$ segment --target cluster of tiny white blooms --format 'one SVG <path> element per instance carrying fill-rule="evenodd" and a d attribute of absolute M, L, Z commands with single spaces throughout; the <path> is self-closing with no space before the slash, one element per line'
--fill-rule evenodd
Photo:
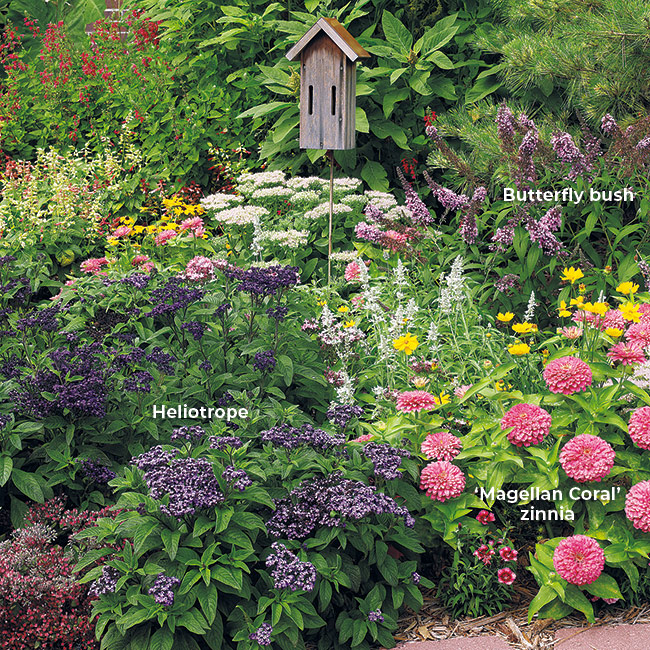
<path fill-rule="evenodd" d="M 437 324 L 432 321 L 426 334 L 426 340 L 429 345 L 430 351 L 434 353 L 438 351 L 439 347 L 439 332 Z"/>
<path fill-rule="evenodd" d="M 320 198 L 320 193 L 313 190 L 305 190 L 294 193 L 290 198 L 291 202 L 296 205 L 309 204 L 315 204 L 319 202 Z"/>
<path fill-rule="evenodd" d="M 261 227 L 260 219 L 256 216 L 253 221 L 253 230 L 254 228 L 253 238 L 250 247 L 250 249 L 254 256 L 258 256 L 261 261 L 261 255 L 263 250 L 262 243 L 264 239 L 264 234 Z"/>
<path fill-rule="evenodd" d="M 244 197 L 240 195 L 229 194 L 225 193 L 214 193 L 216 194 L 209 195 L 201 199 L 200 202 L 201 206 L 206 210 L 221 210 L 234 204 L 243 202 Z"/>
<path fill-rule="evenodd" d="M 634 367 L 634 374 L 628 379 L 633 383 L 643 389 L 646 390 L 650 388 L 650 361 L 646 361 L 646 362 L 639 364 Z"/>
<path fill-rule="evenodd" d="M 325 215 L 329 215 L 329 203 L 322 203 L 304 214 L 304 217 L 313 220 L 315 220 Z M 352 212 L 352 208 L 344 204 L 338 203 L 333 204 L 332 213 L 336 215 Z"/>
<path fill-rule="evenodd" d="M 309 189 L 318 190 L 323 187 L 324 180 L 318 177 L 313 176 L 309 177 L 295 177 L 290 179 L 285 183 L 288 187 L 294 190 L 305 190 Z"/>
<path fill-rule="evenodd" d="M 381 210 L 388 210 L 397 205 L 397 201 L 392 194 L 383 192 L 369 190 L 364 193 L 369 203 Z"/>
<path fill-rule="evenodd" d="M 452 309 L 452 299 L 451 292 L 446 286 L 441 286 L 439 295 L 438 299 L 438 303 L 440 311 L 445 314 L 449 314 Z M 442 282 L 444 278 L 444 274 L 441 274 L 440 281 Z"/>
<path fill-rule="evenodd" d="M 239 176 L 237 180 L 239 184 L 254 188 L 259 188 L 263 186 L 276 185 L 283 185 L 285 182 L 285 172 L 279 171 L 273 171 L 253 173 L 244 173 Z"/>
<path fill-rule="evenodd" d="M 409 322 L 413 321 L 419 309 L 413 298 L 410 298 L 406 306 L 405 313 L 405 317 Z"/>
<path fill-rule="evenodd" d="M 230 225 L 238 225 L 243 226 L 251 224 L 262 217 L 269 214 L 268 209 L 260 206 L 238 206 L 233 208 L 218 212 L 213 215 L 213 219 L 223 224 Z"/>
<path fill-rule="evenodd" d="M 263 233 L 263 240 L 266 241 L 279 244 L 294 249 L 300 246 L 306 245 L 308 241 L 308 231 L 300 231 L 292 229 L 281 231 L 267 231 Z"/>
<path fill-rule="evenodd" d="M 524 321 L 529 322 L 533 320 L 536 305 L 535 294 L 532 290 L 527 307 L 527 309 L 524 315 Z"/>
<path fill-rule="evenodd" d="M 398 259 L 398 263 L 393 275 L 393 281 L 396 286 L 400 287 L 404 286 L 408 286 L 409 282 L 406 276 L 406 269 L 403 264 L 401 259 Z"/>
<path fill-rule="evenodd" d="M 332 261 L 339 262 L 348 263 L 355 260 L 359 257 L 359 253 L 356 249 L 352 251 L 344 251 L 332 252 L 330 256 L 329 256 Z"/>
<path fill-rule="evenodd" d="M 377 385 L 379 386 L 375 386 L 372 390 L 372 392 L 376 399 L 382 399 L 384 395 L 385 391 L 384 387 Z"/>
<path fill-rule="evenodd" d="M 253 191 L 252 195 L 252 199 L 273 198 L 288 198 L 293 194 L 293 190 L 289 188 L 281 186 L 266 186 Z"/>
<path fill-rule="evenodd" d="M 397 205 L 393 207 L 385 213 L 385 217 L 391 221 L 397 222 L 401 219 L 410 219 L 410 213 L 406 207 Z"/>
<path fill-rule="evenodd" d="M 382 256 L 385 261 L 386 261 L 390 260 L 390 256 L 391 256 L 390 252 L 388 249 L 384 249 Z"/>
<path fill-rule="evenodd" d="M 342 190 L 349 192 L 353 192 L 360 188 L 362 184 L 361 180 L 354 178 L 346 177 L 342 178 L 334 179 L 333 184 L 335 189 Z"/>
<path fill-rule="evenodd" d="M 463 301 L 465 296 L 464 293 L 463 263 L 463 256 L 458 256 L 452 264 L 451 271 L 446 280 L 447 286 L 449 290 L 451 299 L 454 303 L 459 303 Z"/>
<path fill-rule="evenodd" d="M 394 311 L 389 324 L 389 336 L 394 339 L 400 336 L 401 332 L 405 325 L 404 318 L 405 320 L 405 312 L 404 308 L 400 304 Z"/>
<path fill-rule="evenodd" d="M 378 344 L 378 349 L 380 360 L 384 361 L 389 360 L 395 356 L 396 352 L 392 342 L 393 339 L 382 334 L 380 334 Z"/>
<path fill-rule="evenodd" d="M 362 208 L 369 202 L 366 196 L 359 194 L 350 194 L 342 197 L 340 200 L 343 203 L 350 206 Z"/>
<path fill-rule="evenodd" d="M 349 375 L 346 370 L 342 370 L 342 385 L 336 389 L 336 401 L 340 404 L 354 404 L 354 386 L 352 378 Z"/>

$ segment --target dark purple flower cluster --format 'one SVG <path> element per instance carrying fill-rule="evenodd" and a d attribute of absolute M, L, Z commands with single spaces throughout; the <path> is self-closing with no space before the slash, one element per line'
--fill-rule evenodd
<path fill-rule="evenodd" d="M 161 347 L 154 347 L 151 353 L 146 356 L 146 360 L 154 363 L 160 372 L 164 374 L 170 375 L 174 374 L 174 369 L 171 364 L 176 362 L 176 359 L 173 355 L 165 353 Z"/>
<path fill-rule="evenodd" d="M 275 367 L 277 362 L 273 350 L 267 350 L 255 354 L 253 364 L 253 368 L 263 373 L 272 371 Z"/>
<path fill-rule="evenodd" d="M 12 416 L 8 415 L 0 414 L 0 431 L 2 431 L 12 420 Z"/>
<path fill-rule="evenodd" d="M 257 643 L 262 646 L 267 646 L 271 645 L 271 636 L 273 629 L 270 623 L 264 622 L 257 630 L 249 635 L 249 639 Z"/>
<path fill-rule="evenodd" d="M 180 585 L 180 579 L 172 576 L 168 576 L 161 572 L 156 578 L 154 583 L 148 590 L 149 595 L 153 596 L 155 602 L 164 606 L 165 607 L 171 607 L 174 602 L 174 588 Z"/>
<path fill-rule="evenodd" d="M 141 273 L 134 273 L 130 275 L 121 279 L 120 282 L 123 284 L 127 284 L 132 286 L 137 289 L 144 290 L 148 285 L 152 276 Z"/>
<path fill-rule="evenodd" d="M 222 451 L 227 449 L 229 447 L 233 449 L 238 449 L 242 447 L 243 443 L 239 437 L 235 436 L 214 436 L 209 439 L 211 448 Z"/>
<path fill-rule="evenodd" d="M 171 436 L 171 440 L 183 439 L 189 442 L 195 442 L 201 439 L 205 434 L 205 430 L 201 426 L 196 425 L 192 426 L 183 426 L 173 429 Z"/>
<path fill-rule="evenodd" d="M 303 425 L 299 428 L 297 428 L 285 423 L 285 424 L 275 426 L 270 429 L 260 433 L 260 438 L 262 442 L 269 442 L 274 445 L 288 449 L 295 449 L 300 446 L 307 445 L 324 451 L 336 446 L 344 444 L 345 438 L 343 435 L 333 436 L 321 429 L 316 428 L 310 424 Z"/>
<path fill-rule="evenodd" d="M 149 313 L 151 317 L 172 315 L 198 301 L 206 294 L 200 289 L 184 286 L 184 279 L 179 277 L 173 277 L 168 280 L 164 287 L 151 291 L 151 300 L 154 306 Z"/>
<path fill-rule="evenodd" d="M 345 430 L 350 420 L 355 417 L 360 417 L 363 413 L 363 408 L 357 405 L 345 404 L 339 404 L 330 408 L 327 412 L 327 417 L 330 422 L 338 426 L 343 430 Z"/>
<path fill-rule="evenodd" d="M 169 505 L 161 504 L 160 509 L 163 513 L 180 519 L 184 516 L 193 514 L 198 510 L 214 507 L 224 500 L 210 462 L 204 459 L 186 458 L 175 458 L 177 452 L 167 452 L 158 446 L 132 460 L 140 469 L 144 469 L 144 480 L 148 487 L 151 497 L 159 500 L 168 495 Z"/>
<path fill-rule="evenodd" d="M 213 367 L 210 361 L 206 360 L 205 360 L 200 364 L 199 365 L 199 369 L 209 372 L 213 369 Z"/>
<path fill-rule="evenodd" d="M 278 323 L 284 320 L 288 313 L 288 307 L 284 306 L 279 306 L 274 308 L 272 307 L 266 310 L 266 314 L 270 317 L 275 319 Z"/>
<path fill-rule="evenodd" d="M 370 442 L 364 446 L 363 451 L 364 455 L 373 463 L 375 475 L 388 480 L 399 478 L 402 474 L 399 470 L 403 457 L 410 458 L 411 454 L 408 450 L 395 448 L 386 443 L 380 443 Z"/>
<path fill-rule="evenodd" d="M 89 589 L 89 595 L 99 596 L 110 593 L 114 593 L 120 575 L 118 570 L 109 566 L 104 566 L 102 569 L 102 575 L 94 582 Z"/>
<path fill-rule="evenodd" d="M 266 268 L 251 267 L 248 271 L 235 267 L 231 267 L 224 272 L 230 279 L 236 279 L 240 281 L 236 288 L 240 291 L 243 291 L 258 296 L 266 296 L 273 295 L 299 283 L 300 277 L 300 271 L 299 267 L 274 265 Z"/>
<path fill-rule="evenodd" d="M 127 351 L 126 352 L 116 353 L 112 361 L 112 365 L 116 368 L 122 369 L 129 368 L 139 363 L 144 359 L 146 355 L 145 351 L 138 347 L 134 346 Z"/>
<path fill-rule="evenodd" d="M 10 356 L 4 357 L 0 363 L 0 373 L 7 379 L 13 379 L 19 377 L 21 374 L 20 368 L 25 367 L 25 360 L 20 358 L 17 355 L 13 354 Z"/>
<path fill-rule="evenodd" d="M 276 542 L 272 544 L 273 552 L 266 558 L 266 567 L 274 567 L 271 573 L 274 583 L 275 589 L 284 589 L 288 588 L 292 591 L 302 590 L 310 593 L 314 589 L 316 578 L 316 570 L 313 564 L 301 561 L 281 543 Z"/>
<path fill-rule="evenodd" d="M 416 585 L 420 583 L 421 578 L 420 574 L 416 572 L 412 572 L 411 577 L 412 578 L 412 582 Z"/>
<path fill-rule="evenodd" d="M 190 335 L 197 341 L 201 340 L 207 329 L 207 325 L 198 321 L 187 321 L 181 325 L 181 328 L 187 330 Z"/>
<path fill-rule="evenodd" d="M 233 307 L 232 306 L 229 302 L 224 302 L 215 309 L 215 315 L 219 317 L 224 317 L 226 312 Z"/>
<path fill-rule="evenodd" d="M 335 472 L 326 476 L 314 478 L 303 482 L 290 493 L 286 498 L 275 500 L 276 510 L 266 525 L 268 532 L 272 535 L 289 539 L 305 539 L 319 526 L 334 527 L 345 527 L 345 519 L 357 521 L 371 515 L 390 514 L 396 517 L 402 517 L 406 526 L 411 528 L 415 525 L 415 521 L 406 508 L 399 506 L 392 498 L 361 482 L 343 478 L 341 472 Z"/>
<path fill-rule="evenodd" d="M 234 398 L 230 392 L 226 391 L 219 397 L 217 404 L 221 407 L 225 407 L 234 400 Z"/>
<path fill-rule="evenodd" d="M 90 459 L 85 459 L 80 461 L 80 465 L 87 478 L 99 484 L 106 485 L 108 482 L 116 477 L 116 473 L 106 465 L 97 462 Z"/>
<path fill-rule="evenodd" d="M 368 618 L 367 616 L 369 622 L 384 622 L 384 617 L 380 609 L 376 609 L 378 610 L 370 611 L 368 614 Z"/>
<path fill-rule="evenodd" d="M 222 478 L 230 484 L 232 488 L 242 492 L 253 484 L 253 482 L 244 470 L 235 468 L 234 466 L 227 466 L 222 474 Z"/>
<path fill-rule="evenodd" d="M 124 382 L 124 390 L 128 392 L 136 392 L 149 393 L 151 390 L 151 384 L 154 378 L 148 371 L 136 371 L 129 376 Z"/>
<path fill-rule="evenodd" d="M 58 330 L 60 326 L 59 321 L 57 317 L 60 311 L 60 307 L 57 305 L 40 310 L 36 309 L 31 310 L 27 315 L 17 320 L 16 329 L 23 332 L 29 329 L 33 329 L 40 330 L 44 332 L 54 332 Z"/>
<path fill-rule="evenodd" d="M 34 292 L 32 290 L 30 281 L 27 277 L 23 277 L 10 279 L 5 285 L 0 284 L 0 294 L 6 296 L 10 293 L 10 304 L 17 306 L 27 302 Z"/>

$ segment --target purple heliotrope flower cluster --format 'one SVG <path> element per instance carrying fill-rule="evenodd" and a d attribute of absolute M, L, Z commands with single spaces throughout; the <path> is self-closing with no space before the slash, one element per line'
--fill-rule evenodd
<path fill-rule="evenodd" d="M 152 276 L 141 273 L 134 273 L 121 279 L 120 282 L 123 284 L 127 284 L 143 291 L 148 285 Z"/>
<path fill-rule="evenodd" d="M 173 429 L 171 436 L 171 440 L 183 439 L 189 442 L 195 442 L 201 439 L 205 434 L 205 430 L 200 426 L 197 425 L 193 426 L 183 426 Z"/>
<path fill-rule="evenodd" d="M 253 484 L 253 482 L 245 471 L 237 468 L 231 465 L 225 468 L 222 474 L 222 478 L 230 484 L 232 488 L 242 492 Z"/>
<path fill-rule="evenodd" d="M 281 543 L 276 542 L 272 544 L 273 552 L 266 558 L 266 567 L 273 567 L 271 574 L 276 589 L 282 589 L 289 588 L 291 591 L 302 590 L 309 592 L 313 590 L 316 579 L 316 570 L 313 564 L 301 561 Z"/>
<path fill-rule="evenodd" d="M 274 370 L 277 362 L 273 350 L 267 350 L 255 354 L 253 364 L 254 369 L 264 373 Z"/>
<path fill-rule="evenodd" d="M 257 643 L 262 646 L 267 646 L 271 645 L 271 636 L 273 629 L 270 623 L 264 622 L 257 630 L 249 635 L 249 639 Z"/>
<path fill-rule="evenodd" d="M 236 436 L 214 436 L 209 438 L 210 448 L 223 451 L 228 448 L 237 449 L 241 448 L 243 444 L 242 440 Z"/>
<path fill-rule="evenodd" d="M 198 321 L 187 321 L 181 325 L 181 328 L 185 330 L 192 336 L 194 340 L 198 341 L 202 339 L 207 329 L 207 325 Z"/>
<path fill-rule="evenodd" d="M 60 307 L 56 305 L 51 307 L 43 309 L 34 309 L 22 318 L 18 319 L 16 326 L 17 330 L 23 332 L 29 329 L 38 330 L 45 332 L 55 332 L 61 327 L 57 317 L 60 311 Z"/>
<path fill-rule="evenodd" d="M 376 609 L 378 610 L 370 611 L 368 614 L 368 618 L 367 616 L 369 622 L 384 622 L 384 617 L 380 609 Z"/>
<path fill-rule="evenodd" d="M 190 305 L 202 299 L 205 294 L 203 290 L 192 287 L 188 287 L 184 285 L 185 280 L 180 277 L 171 277 L 162 288 L 156 289 L 151 292 L 151 301 L 154 306 L 149 313 L 151 317 L 173 315 L 182 310 L 184 310 Z"/>
<path fill-rule="evenodd" d="M 154 364 L 161 373 L 168 375 L 174 374 L 174 369 L 172 365 L 178 360 L 172 355 L 167 353 L 160 347 L 154 347 L 151 353 L 146 356 L 146 360 Z"/>
<path fill-rule="evenodd" d="M 226 498 L 220 490 L 210 462 L 204 459 L 186 458 L 177 458 L 178 450 L 166 451 L 160 446 L 153 447 L 150 451 L 133 458 L 131 462 L 144 472 L 144 478 L 152 498 L 160 500 L 167 496 L 169 500 L 168 505 L 160 503 L 160 512 L 180 519 L 186 515 L 192 515 L 198 510 L 215 507 Z"/>
<path fill-rule="evenodd" d="M 284 320 L 288 313 L 288 307 L 284 306 L 278 306 L 276 307 L 271 307 L 266 310 L 266 314 L 270 317 L 276 320 L 278 323 Z"/>
<path fill-rule="evenodd" d="M 357 405 L 345 404 L 339 404 L 337 405 L 331 406 L 327 413 L 327 417 L 330 422 L 338 426 L 343 430 L 345 430 L 349 421 L 355 417 L 360 417 L 363 413 L 363 408 Z"/>
<path fill-rule="evenodd" d="M 88 478 L 96 483 L 106 485 L 111 480 L 116 477 L 116 473 L 105 465 L 90 459 L 85 459 L 80 461 L 81 469 Z"/>
<path fill-rule="evenodd" d="M 251 267 L 249 270 L 244 270 L 237 267 L 230 267 L 224 271 L 227 277 L 241 281 L 235 288 L 240 291 L 243 291 L 258 296 L 265 296 L 274 295 L 298 284 L 300 279 L 300 271 L 299 267 L 274 265 L 266 268 Z"/>
<path fill-rule="evenodd" d="M 374 470 L 375 475 L 388 480 L 399 478 L 402 474 L 399 470 L 403 457 L 411 458 L 411 454 L 408 450 L 395 448 L 386 443 L 382 443 L 370 442 L 364 446 L 363 452 L 366 457 L 373 462 Z"/>
<path fill-rule="evenodd" d="M 163 573 L 159 573 L 153 585 L 149 588 L 148 592 L 154 599 L 157 603 L 170 608 L 174 602 L 174 593 L 173 589 L 179 585 L 181 581 L 177 578 L 172 576 L 168 576 Z"/>
<path fill-rule="evenodd" d="M 109 566 L 104 566 L 102 569 L 102 575 L 93 583 L 89 589 L 89 595 L 99 596 L 110 593 L 114 593 L 120 574 L 118 570 Z"/>
<path fill-rule="evenodd" d="M 260 437 L 262 442 L 269 442 L 276 446 L 283 447 L 287 449 L 294 449 L 300 446 L 307 445 L 322 450 L 326 450 L 344 443 L 346 438 L 343 435 L 333 436 L 321 429 L 316 428 L 310 424 L 303 425 L 299 428 L 297 428 L 285 423 L 285 424 L 275 426 L 270 429 L 261 432 Z"/>
<path fill-rule="evenodd" d="M 319 526 L 334 527 L 345 527 L 345 520 L 358 521 L 371 515 L 390 514 L 396 517 L 402 517 L 407 527 L 413 527 L 415 523 L 407 508 L 399 506 L 392 498 L 361 482 L 343 478 L 341 472 L 335 472 L 326 476 L 314 478 L 303 482 L 290 493 L 286 498 L 275 500 L 276 511 L 266 525 L 269 533 L 275 536 L 290 539 L 305 539 Z"/>
<path fill-rule="evenodd" d="M 151 384 L 154 379 L 150 372 L 141 370 L 133 372 L 130 376 L 125 379 L 123 389 L 128 392 L 133 392 L 150 393 L 151 389 Z"/>

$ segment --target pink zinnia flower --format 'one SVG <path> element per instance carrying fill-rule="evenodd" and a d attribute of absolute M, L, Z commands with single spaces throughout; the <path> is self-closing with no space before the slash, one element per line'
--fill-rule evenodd
<path fill-rule="evenodd" d="M 618 309 L 611 309 L 606 312 L 604 317 L 602 329 L 614 328 L 622 330 L 625 330 L 627 324 L 623 316 L 622 312 Z"/>
<path fill-rule="evenodd" d="M 503 584 L 510 585 L 514 582 L 516 578 L 516 574 L 512 570 L 508 568 L 503 568 L 498 570 L 497 574 L 498 576 L 498 581 Z"/>
<path fill-rule="evenodd" d="M 154 262 L 149 261 L 144 263 L 143 263 L 140 268 L 146 272 L 149 273 L 155 269 L 155 265 Z"/>
<path fill-rule="evenodd" d="M 196 237 L 201 237 L 205 234 L 204 225 L 202 218 L 197 216 L 197 217 L 190 218 L 183 221 L 180 225 L 179 230 L 184 231 L 188 230 Z"/>
<path fill-rule="evenodd" d="M 491 563 L 492 557 L 495 553 L 494 549 L 490 546 L 483 544 L 472 553 L 476 557 L 487 566 Z"/>
<path fill-rule="evenodd" d="M 588 364 L 580 359 L 572 356 L 566 356 L 550 361 L 546 366 L 543 373 L 543 376 L 550 391 L 554 393 L 560 393 L 568 395 L 584 390 L 592 384 L 592 373 Z"/>
<path fill-rule="evenodd" d="M 628 427 L 628 431 L 630 436 L 636 445 L 641 448 L 646 450 L 650 449 L 650 407 L 646 406 L 637 409 L 631 414 Z"/>
<path fill-rule="evenodd" d="M 631 344 L 635 344 L 642 348 L 650 347 L 650 322 L 641 320 L 639 323 L 633 323 L 626 331 L 625 336 Z"/>
<path fill-rule="evenodd" d="M 462 399 L 467 391 L 473 386 L 469 384 L 467 385 L 462 385 L 457 387 L 454 391 L 454 395 L 460 399 Z"/>
<path fill-rule="evenodd" d="M 128 226 L 124 225 L 119 227 L 113 232 L 111 236 L 117 238 L 127 237 L 131 232 L 133 230 Z"/>
<path fill-rule="evenodd" d="M 549 432 L 552 421 L 551 415 L 547 411 L 536 405 L 524 403 L 512 407 L 504 416 L 501 421 L 501 429 L 504 430 L 508 428 L 513 427 L 512 431 L 507 436 L 510 442 L 517 446 L 528 446 L 540 443 Z"/>
<path fill-rule="evenodd" d="M 408 391 L 400 393 L 397 398 L 397 410 L 403 412 L 413 412 L 433 409 L 436 405 L 436 400 L 434 396 L 426 391 L 419 390 L 415 391 Z"/>
<path fill-rule="evenodd" d="M 353 261 L 346 265 L 344 276 L 346 281 L 350 282 L 358 280 L 361 272 L 361 268 L 357 261 Z"/>
<path fill-rule="evenodd" d="M 211 260 L 203 256 L 196 256 L 187 263 L 185 271 L 185 278 L 194 281 L 205 281 L 214 278 L 215 265 Z"/>
<path fill-rule="evenodd" d="M 426 491 L 427 496 L 434 500 L 443 502 L 451 498 L 459 496 L 464 491 L 466 479 L 461 469 L 447 461 L 436 461 L 429 464 L 422 469 L 420 480 L 420 488 Z"/>
<path fill-rule="evenodd" d="M 503 561 L 516 561 L 518 554 L 518 552 L 510 547 L 507 546 L 500 549 L 499 554 Z"/>
<path fill-rule="evenodd" d="M 145 263 L 146 262 L 148 262 L 150 258 L 146 255 L 135 255 L 131 262 L 132 267 L 133 266 L 138 266 Z"/>
<path fill-rule="evenodd" d="M 460 439 L 447 431 L 441 431 L 436 433 L 427 435 L 421 446 L 421 452 L 429 459 L 451 461 L 461 451 L 462 444 Z"/>
<path fill-rule="evenodd" d="M 650 532 L 650 480 L 646 480 L 633 485 L 628 492 L 625 503 L 625 514 L 632 523 L 634 527 L 644 532 Z"/>
<path fill-rule="evenodd" d="M 483 525 L 486 525 L 491 522 L 495 522 L 495 515 L 487 510 L 481 510 L 476 517 L 476 520 Z"/>
<path fill-rule="evenodd" d="M 614 362 L 619 362 L 623 365 L 631 365 L 644 363 L 646 360 L 643 349 L 640 345 L 631 342 L 627 343 L 621 342 L 616 344 L 608 351 L 607 356 L 611 358 Z"/>
<path fill-rule="evenodd" d="M 562 450 L 559 456 L 560 463 L 568 476 L 578 482 L 599 481 L 610 473 L 615 461 L 615 452 L 612 446 L 604 440 L 597 436 L 589 434 L 581 434 L 569 441 Z"/>
<path fill-rule="evenodd" d="M 173 230 L 168 229 L 161 232 L 155 236 L 154 240 L 156 245 L 160 246 L 165 244 L 177 236 L 177 233 Z"/>
<path fill-rule="evenodd" d="M 557 330 L 558 333 L 571 340 L 574 340 L 580 337 L 583 333 L 583 328 L 576 326 L 567 326 L 569 327 L 564 327 Z"/>
<path fill-rule="evenodd" d="M 106 257 L 100 258 L 92 258 L 85 261 L 81 263 L 80 267 L 83 272 L 93 274 L 98 274 L 103 266 L 108 264 L 108 261 Z"/>
<path fill-rule="evenodd" d="M 353 442 L 365 442 L 369 441 L 373 439 L 373 434 L 363 434 L 357 438 L 352 441 Z"/>
<path fill-rule="evenodd" d="M 605 562 L 604 552 L 595 539 L 582 535 L 574 535 L 561 541 L 554 551 L 553 560 L 554 567 L 558 574 L 568 582 L 575 585 L 583 585 L 593 583 L 602 573 Z"/>

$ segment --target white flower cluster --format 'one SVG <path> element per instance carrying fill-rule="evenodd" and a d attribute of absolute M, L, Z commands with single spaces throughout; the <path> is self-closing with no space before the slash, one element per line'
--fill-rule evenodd
<path fill-rule="evenodd" d="M 534 291 L 531 291 L 531 293 L 527 307 L 527 309 L 524 315 L 524 322 L 529 322 L 533 320 L 536 304 L 536 300 Z M 603 301 L 600 297 L 598 301 Z"/>
<path fill-rule="evenodd" d="M 409 210 L 404 206 L 395 205 L 391 208 L 385 213 L 385 218 L 391 221 L 398 221 L 401 219 L 411 219 Z"/>
<path fill-rule="evenodd" d="M 209 195 L 201 199 L 200 203 L 204 209 L 221 210 L 234 204 L 243 202 L 244 197 L 240 195 L 221 193 L 217 193 L 215 194 Z"/>
<path fill-rule="evenodd" d="M 237 182 L 242 185 L 249 186 L 253 188 L 259 188 L 263 186 L 276 185 L 281 185 L 285 183 L 285 174 L 281 171 L 267 171 L 269 172 L 247 173 L 243 173 L 238 177 Z"/>
<path fill-rule="evenodd" d="M 295 193 L 291 196 L 291 200 L 292 204 L 298 205 L 309 204 L 315 204 L 319 202 L 320 198 L 320 194 L 313 190 L 305 190 L 303 191 L 299 191 Z"/>
<path fill-rule="evenodd" d="M 304 214 L 304 217 L 308 219 L 315 220 L 325 215 L 329 215 L 329 203 L 322 203 Z M 335 203 L 332 210 L 333 214 L 339 215 L 340 214 L 352 212 L 352 208 L 342 203 Z"/>
<path fill-rule="evenodd" d="M 348 263 L 359 258 L 359 253 L 356 249 L 352 251 L 344 251 L 332 252 L 330 256 L 331 261 L 338 262 Z"/>
<path fill-rule="evenodd" d="M 308 240 L 308 231 L 300 231 L 293 229 L 287 229 L 289 230 L 275 231 L 267 231 L 263 233 L 262 238 L 264 241 L 271 242 L 294 249 L 307 244 Z"/>
<path fill-rule="evenodd" d="M 357 190 L 361 187 L 362 183 L 361 179 L 346 177 L 342 178 L 334 179 L 333 183 L 335 191 L 337 190 L 341 191 L 342 190 L 348 192 L 353 192 Z"/>
<path fill-rule="evenodd" d="M 368 202 L 367 197 L 361 194 L 349 194 L 343 197 L 339 200 L 345 204 L 354 207 L 358 207 L 363 208 Z"/>
<path fill-rule="evenodd" d="M 260 206 L 238 206 L 230 209 L 215 213 L 213 219 L 223 224 L 230 225 L 237 225 L 244 226 L 253 223 L 261 217 L 268 215 L 269 211 L 265 208 Z"/>
<path fill-rule="evenodd" d="M 253 199 L 271 198 L 289 198 L 294 192 L 289 188 L 281 186 L 266 186 L 253 191 L 252 196 Z"/>
<path fill-rule="evenodd" d="M 369 190 L 364 193 L 369 203 L 381 210 L 388 210 L 397 205 L 397 201 L 393 195 L 389 193 Z"/>
<path fill-rule="evenodd" d="M 328 185 L 328 181 L 314 176 L 309 177 L 295 177 L 290 179 L 285 183 L 288 187 L 294 190 L 306 190 L 308 189 L 319 190 Z"/>
<path fill-rule="evenodd" d="M 464 279 L 462 275 L 463 269 L 463 260 L 462 256 L 458 256 L 452 264 L 451 271 L 447 277 L 441 275 L 440 279 L 441 285 L 444 279 L 447 287 L 441 286 L 439 298 L 438 299 L 440 309 L 444 313 L 449 313 L 455 305 L 462 303 L 465 297 L 464 290 Z"/>

